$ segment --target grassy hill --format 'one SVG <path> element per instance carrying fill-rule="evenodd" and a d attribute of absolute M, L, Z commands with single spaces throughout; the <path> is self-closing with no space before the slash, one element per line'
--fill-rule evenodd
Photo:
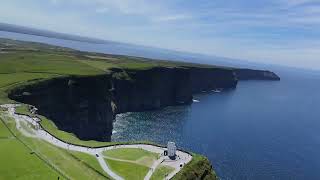
<path fill-rule="evenodd" d="M 108 175 L 102 170 L 95 157 L 82 153 L 69 151 L 61 149 L 46 142 L 35 138 L 30 138 L 22 135 L 16 128 L 15 121 L 5 116 L 3 112 L 0 112 L 0 120 L 1 133 L 7 133 L 7 138 L 1 138 L 0 141 L 0 158 L 1 162 L 0 167 L 0 179 L 58 179 L 56 178 L 65 179 L 108 179 Z"/>

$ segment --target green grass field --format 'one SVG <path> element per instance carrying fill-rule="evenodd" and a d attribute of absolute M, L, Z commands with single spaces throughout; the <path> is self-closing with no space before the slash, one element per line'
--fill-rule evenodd
<path fill-rule="evenodd" d="M 31 80 L 40 79 L 44 78 L 42 79 L 53 77 L 55 77 L 55 75 L 43 73 L 26 73 L 22 72 L 20 73 L 16 73 L 4 74 L 0 74 L 0 88 L 4 88 L 10 86 L 10 85 L 14 85 L 20 82 L 23 82 Z"/>
<path fill-rule="evenodd" d="M 83 63 L 82 64 L 81 59 L 76 57 L 67 55 L 51 54 L 43 52 L 17 52 L 15 53 L 11 53 L 1 54 L 0 69 L 1 73 L 34 73 L 53 74 L 60 75 L 95 75 L 104 73 L 100 69 L 94 68 Z"/>
<path fill-rule="evenodd" d="M 71 153 L 77 158 L 81 161 L 79 162 L 86 164 L 88 166 L 89 166 L 99 173 L 100 174 L 108 177 L 110 176 L 106 173 L 104 171 L 95 157 L 91 155 L 83 153 L 72 151 Z"/>
<path fill-rule="evenodd" d="M 0 124 L 0 138 L 2 139 L 6 139 L 12 137 L 12 134 L 10 132 L 2 122 Z"/>
<path fill-rule="evenodd" d="M 152 175 L 150 179 L 153 180 L 161 180 L 165 179 L 166 175 L 167 175 L 174 171 L 174 168 L 173 168 L 169 166 L 162 166 L 164 165 L 161 166 L 156 168 L 155 172 Z"/>
<path fill-rule="evenodd" d="M 146 175 L 154 161 L 158 158 L 159 154 L 147 151 L 142 149 L 136 148 L 123 148 L 119 149 L 114 149 L 106 151 L 102 154 L 105 156 L 105 160 L 113 171 L 115 172 L 126 179 L 143 179 L 145 175 Z M 119 158 L 119 161 L 115 160 Z M 114 159 L 109 159 L 112 158 Z"/>
<path fill-rule="evenodd" d="M 57 179 L 58 175 L 62 179 L 84 179 L 82 180 L 91 179 L 110 179 L 106 173 L 102 170 L 95 157 L 83 153 L 64 150 L 38 139 L 28 138 L 20 134 L 18 130 L 16 130 L 14 121 L 1 115 L 2 118 L 7 125 L 17 138 L 5 139 L 0 139 L 1 147 L 7 147 L 5 148 L 0 148 L 1 155 L 0 158 L 1 162 L 6 162 L 10 160 L 10 166 L 6 166 L 6 164 L 0 164 L 0 172 L 8 172 L 0 174 L 0 179 L 19 179 L 20 175 L 22 179 Z M 3 154 L 11 154 L 5 156 Z M 38 171 L 33 170 L 38 168 Z M 17 170 L 13 169 L 17 167 Z M 31 152 L 35 153 L 30 154 Z"/>
<path fill-rule="evenodd" d="M 149 168 L 145 166 L 134 163 L 124 162 L 107 159 L 105 159 L 108 165 L 111 169 L 113 171 L 122 177 L 128 180 L 143 180 L 145 176 L 149 170 Z"/>
<path fill-rule="evenodd" d="M 28 149 L 16 139 L 0 139 L 0 147 L 1 145 L 0 152 L 1 156 L 0 157 L 0 179 L 45 179 L 57 179 L 60 175 L 54 171 L 47 165 L 41 161 L 38 157 L 30 153 L 32 152 Z"/>
<path fill-rule="evenodd" d="M 0 131 L 1 135 L 4 135 L 8 138 L 1 138 L 0 141 L 0 180 L 13 179 L 57 179 L 60 175 L 49 166 L 40 159 L 34 154 L 31 154 L 32 151 L 23 144 L 16 138 L 15 138 L 3 123 L 2 119 L 0 122 Z"/>
<path fill-rule="evenodd" d="M 61 149 L 56 147 L 43 141 L 30 140 L 28 143 L 34 150 L 34 151 L 39 153 L 45 159 L 51 164 L 61 171 L 64 175 L 71 179 L 84 179 L 82 180 L 91 179 L 105 179 L 107 178 L 101 174 L 105 174 L 103 172 L 97 173 L 95 169 L 95 168 L 89 164 L 97 160 L 93 156 L 91 157 L 86 157 L 85 159 L 81 159 L 87 154 L 85 154 L 76 158 L 69 153 L 71 152 L 63 149 Z M 88 162 L 85 164 L 81 162 L 83 162 Z M 91 166 L 89 167 L 87 165 Z"/>
<path fill-rule="evenodd" d="M 30 112 L 28 106 L 26 105 L 21 105 L 17 107 L 16 108 L 16 113 L 27 115 L 34 117 L 35 115 Z"/>
<path fill-rule="evenodd" d="M 108 72 L 110 68 L 116 67 L 115 66 L 115 64 L 106 62 L 107 61 L 101 60 L 82 60 L 81 62 L 90 66 L 94 68 L 100 69 L 100 70 Z"/>
<path fill-rule="evenodd" d="M 113 158 L 126 160 L 135 161 L 136 161 L 145 157 L 149 157 L 153 159 L 157 159 L 159 155 L 159 154 L 147 151 L 142 149 L 134 148 L 120 148 L 122 149 L 117 149 L 109 150 L 104 152 L 103 155 Z"/>

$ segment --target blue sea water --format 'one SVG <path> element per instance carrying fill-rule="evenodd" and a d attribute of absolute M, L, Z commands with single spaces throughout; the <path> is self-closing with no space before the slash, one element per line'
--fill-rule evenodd
<path fill-rule="evenodd" d="M 169 107 L 161 110 L 148 112 L 122 114 L 117 117 L 114 127 L 115 132 L 112 137 L 112 141 L 147 140 L 162 143 L 169 141 L 174 141 L 182 148 L 206 155 L 213 165 L 220 179 L 320 179 L 320 111 L 320 76 L 308 74 L 301 72 L 294 72 L 286 71 L 279 73 L 282 81 L 248 81 L 240 82 L 236 90 L 219 93 L 207 93 L 195 95 L 194 98 L 200 101 L 189 106 Z"/>
<path fill-rule="evenodd" d="M 200 101 L 187 106 L 169 107 L 155 111 L 121 114 L 117 116 L 112 137 L 112 141 L 146 140 L 164 144 L 168 141 L 175 141 L 180 148 L 196 152 L 207 156 L 213 165 L 216 172 L 221 179 L 301 179 L 320 179 L 320 80 L 319 74 L 277 67 L 269 67 L 281 76 L 281 81 L 241 81 L 235 90 L 227 91 L 220 93 L 204 93 L 195 95 L 193 98 Z M 98 45 L 17 34 L 13 33 L 0 32 L 0 37 L 6 37 L 55 44 L 82 50 L 105 52 L 110 52 L 109 46 Z"/>

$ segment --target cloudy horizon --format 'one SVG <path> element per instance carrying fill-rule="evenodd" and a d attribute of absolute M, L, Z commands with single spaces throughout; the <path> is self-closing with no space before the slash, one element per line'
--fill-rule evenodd
<path fill-rule="evenodd" d="M 33 0 L 26 1 L 9 0 L 4 0 L 0 8 L 0 22 L 19 25 L 41 29 L 90 37 L 109 40 L 188 52 L 219 56 L 252 61 L 258 63 L 266 63 L 316 69 L 320 69 L 320 63 L 318 59 L 320 55 L 320 0 L 314 0 L 233 0 L 227 1 L 217 0 L 213 1 L 209 0 L 186 1 L 178 0 L 149 1 L 145 0 Z"/>

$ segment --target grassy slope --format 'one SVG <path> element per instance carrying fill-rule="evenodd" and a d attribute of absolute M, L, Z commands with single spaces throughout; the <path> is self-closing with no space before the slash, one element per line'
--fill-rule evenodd
<path fill-rule="evenodd" d="M 157 153 L 153 153 L 142 149 L 134 148 L 123 148 L 121 149 L 117 149 L 105 151 L 103 154 L 109 157 L 120 159 L 127 160 L 135 161 L 145 157 L 149 157 L 152 158 L 157 159 L 159 155 Z"/>
<path fill-rule="evenodd" d="M 64 174 L 68 177 L 72 179 L 84 179 L 82 180 L 91 179 L 106 179 L 104 172 L 96 173 L 99 172 L 99 170 L 96 170 L 91 164 L 93 162 L 97 160 L 92 156 L 91 158 L 90 156 L 83 159 L 82 155 L 77 158 L 73 156 L 66 150 L 58 148 L 52 145 L 42 141 L 33 141 L 27 143 L 32 146 L 32 148 L 47 160 L 51 164 L 60 170 Z M 83 162 L 85 162 L 88 161 L 85 165 Z M 86 166 L 90 165 L 90 167 Z M 84 156 L 87 154 L 83 155 Z M 88 160 L 89 157 L 89 161 Z"/>
<path fill-rule="evenodd" d="M 1 135 L 5 135 L 6 138 L 2 137 L 0 140 L 0 155 L 1 153 L 0 160 L 0 179 L 57 179 L 57 177 L 61 175 L 52 169 L 45 163 L 34 154 L 30 154 L 31 150 L 28 148 L 15 137 L 11 133 L 3 123 L 1 119 L 0 124 L 1 130 L 0 128 Z"/>
<path fill-rule="evenodd" d="M 193 153 L 193 158 L 191 162 L 190 162 L 186 165 L 184 167 L 178 174 L 173 177 L 173 180 L 190 180 L 199 179 L 214 180 L 218 179 L 215 173 L 212 169 L 209 160 L 205 157 L 200 155 L 194 154 Z"/>
<path fill-rule="evenodd" d="M 151 179 L 152 180 L 161 180 L 165 179 L 166 175 L 170 174 L 173 170 L 174 172 L 174 168 L 173 168 L 169 166 L 161 166 L 157 168 L 156 168 L 155 172 L 152 174 Z"/>
<path fill-rule="evenodd" d="M 44 163 L 36 156 L 34 154 L 30 154 L 30 150 L 28 149 L 16 139 L 0 139 L 0 154 L 3 154 L 0 157 L 0 179 L 56 179 L 60 175 L 54 171 Z"/>
<path fill-rule="evenodd" d="M 12 137 L 12 135 L 5 125 L 1 122 L 0 125 L 0 139 L 6 139 Z"/>
<path fill-rule="evenodd" d="M 72 56 L 64 55 L 52 54 L 41 52 L 15 52 L 13 53 L 1 54 L 1 61 L 0 72 L 3 73 L 24 73 L 22 72 L 33 73 L 53 74 L 62 75 L 94 75 L 103 73 L 102 71 L 95 68 L 92 68 L 78 61 L 82 60 Z"/>
<path fill-rule="evenodd" d="M 149 168 L 145 166 L 139 165 L 135 163 L 122 162 L 108 159 L 105 159 L 112 171 L 113 171 L 126 179 L 135 180 L 142 180 L 145 176 L 149 170 Z"/>
<path fill-rule="evenodd" d="M 12 157 L 7 155 L 5 156 L 0 156 L 1 162 L 7 162 L 1 160 L 8 160 L 10 159 L 2 159 L 5 158 L 10 158 L 12 166 L 8 167 L 7 165 L 3 166 L 0 165 L 0 169 L 4 172 L 7 172 L 9 175 L 4 174 L 7 178 L 5 179 L 16 179 L 8 177 L 12 173 L 16 174 L 16 176 L 22 176 L 30 174 L 28 179 L 57 179 L 58 175 L 60 178 L 65 177 L 69 179 L 109 179 L 107 174 L 101 169 L 97 161 L 94 156 L 92 156 L 78 152 L 74 152 L 61 149 L 48 143 L 41 140 L 26 137 L 20 134 L 15 128 L 15 124 L 13 120 L 9 118 L 2 118 L 7 125 L 11 130 L 16 138 L 12 139 L 20 143 L 20 147 L 8 144 L 3 144 L 8 149 L 1 148 L 0 150 L 1 154 L 8 154 L 8 152 L 16 151 L 19 152 L 25 150 L 26 151 L 22 156 L 15 152 L 10 154 Z M 43 175 L 43 177 L 35 178 L 30 178 L 37 175 Z M 31 155 L 30 152 L 35 152 L 35 154 Z M 39 169 L 39 172 L 33 170 L 35 169 Z M 0 139 L 0 144 L 2 141 Z M 15 172 L 15 167 L 17 169 Z"/>
<path fill-rule="evenodd" d="M 67 55 L 51 54 L 43 52 L 12 52 L 5 54 L 0 54 L 0 103 L 5 103 L 10 101 L 7 97 L 7 91 L 11 88 L 30 81 L 31 82 L 37 80 L 53 78 L 61 76 L 71 76 L 69 75 L 88 76 L 101 74 L 105 73 L 102 70 L 89 66 L 83 63 L 75 57 L 69 56 Z"/>
<path fill-rule="evenodd" d="M 79 159 L 78 160 L 82 163 L 83 163 L 87 166 L 88 166 L 94 170 L 95 171 L 97 171 L 97 173 L 104 176 L 108 177 L 110 176 L 106 173 L 104 171 L 97 160 L 96 159 L 96 158 L 88 154 L 77 152 L 74 151 L 70 153 L 75 157 Z"/>

